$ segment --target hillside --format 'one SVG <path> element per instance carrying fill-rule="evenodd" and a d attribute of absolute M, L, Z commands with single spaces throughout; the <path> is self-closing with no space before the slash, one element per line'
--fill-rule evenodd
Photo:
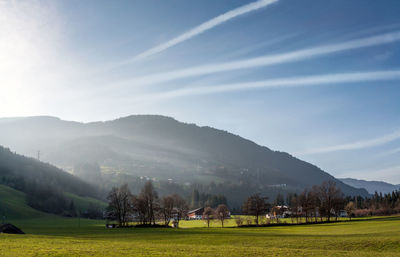
<path fill-rule="evenodd" d="M 66 197 L 65 194 L 69 192 L 81 197 L 101 198 L 102 194 L 97 188 L 66 172 L 49 164 L 41 162 L 37 160 L 13 153 L 9 150 L 0 146 L 0 185 L 5 185 L 26 194 L 26 201 L 29 206 L 41 211 L 64 215 L 73 215 L 74 211 L 74 205 L 71 201 L 71 197 Z"/>
<path fill-rule="evenodd" d="M 22 219 L 33 218 L 46 217 L 47 214 L 34 209 L 27 204 L 26 199 L 26 194 L 24 193 L 3 185 L 0 185 L 0 218 L 5 217 L 6 220 L 11 219 Z"/>
<path fill-rule="evenodd" d="M 367 191 L 356 189 L 345 184 L 313 165 L 298 159 L 286 153 L 274 151 L 231 133 L 208 127 L 201 127 L 180 122 L 168 117 L 152 115 L 137 115 L 104 122 L 81 123 L 61 120 L 53 117 L 32 117 L 0 120 L 0 143 L 28 156 L 36 156 L 39 149 L 43 160 L 80 175 L 88 181 L 97 184 L 115 180 L 115 176 L 123 174 L 135 177 L 147 177 L 175 182 L 179 184 L 224 184 L 223 188 L 210 185 L 214 193 L 231 194 L 247 194 L 257 192 L 273 193 L 279 191 L 298 191 L 327 180 L 335 180 L 341 189 L 347 194 L 367 195 Z M 94 168 L 87 174 L 77 171 L 82 163 L 90 163 Z M 99 177 L 97 169 L 101 170 L 103 177 Z"/>
<path fill-rule="evenodd" d="M 25 193 L 4 185 L 0 185 L 0 223 L 2 222 L 3 216 L 5 221 L 13 220 L 38 219 L 55 218 L 55 216 L 35 209 L 28 205 L 27 201 L 27 197 Z M 76 206 L 76 210 L 82 213 L 86 212 L 92 205 L 96 208 L 105 208 L 106 204 L 104 202 L 88 197 L 83 198 L 67 192 L 67 198 L 73 200 Z"/>
<path fill-rule="evenodd" d="M 355 188 L 362 188 L 367 189 L 368 193 L 373 194 L 376 192 L 386 194 L 384 193 L 389 193 L 394 191 L 396 190 L 400 190 L 400 185 L 396 185 L 388 183 L 381 181 L 371 181 L 361 180 L 349 178 L 344 178 L 339 180 Z"/>

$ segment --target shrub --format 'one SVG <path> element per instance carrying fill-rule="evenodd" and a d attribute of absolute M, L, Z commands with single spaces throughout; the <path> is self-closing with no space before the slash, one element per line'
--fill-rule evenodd
<path fill-rule="evenodd" d="M 238 216 L 235 217 L 235 221 L 237 225 L 238 226 L 242 226 L 244 222 L 244 219 L 242 217 Z"/>

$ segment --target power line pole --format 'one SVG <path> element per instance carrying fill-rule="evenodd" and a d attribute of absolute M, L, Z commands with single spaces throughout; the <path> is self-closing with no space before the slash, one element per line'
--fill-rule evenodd
<path fill-rule="evenodd" d="M 38 150 L 37 155 L 37 160 L 40 161 L 40 150 Z"/>

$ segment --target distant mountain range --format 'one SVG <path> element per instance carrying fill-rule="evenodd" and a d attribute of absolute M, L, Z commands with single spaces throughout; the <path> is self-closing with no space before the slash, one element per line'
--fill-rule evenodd
<path fill-rule="evenodd" d="M 49 162 L 71 172 L 81 163 L 94 163 L 100 167 L 103 174 L 125 174 L 130 176 L 147 177 L 156 180 L 164 180 L 184 185 L 205 184 L 225 185 L 225 187 L 215 187 L 214 193 L 229 194 L 242 194 L 242 199 L 245 194 L 257 192 L 266 193 L 285 191 L 299 191 L 327 180 L 334 180 L 345 193 L 351 195 L 368 195 L 367 191 L 349 186 L 313 165 L 298 159 L 287 153 L 274 151 L 226 131 L 179 122 L 172 118 L 154 115 L 136 115 L 110 121 L 85 123 L 66 121 L 53 117 L 33 117 L 0 119 L 0 144 L 25 155 L 35 157 L 39 154 L 41 160 Z"/>
<path fill-rule="evenodd" d="M 369 194 L 374 194 L 375 192 L 382 193 L 388 193 L 392 192 L 396 190 L 400 190 L 400 185 L 396 185 L 388 183 L 381 181 L 371 181 L 361 180 L 349 178 L 342 178 L 341 181 L 355 188 L 363 188 L 367 190 Z"/>

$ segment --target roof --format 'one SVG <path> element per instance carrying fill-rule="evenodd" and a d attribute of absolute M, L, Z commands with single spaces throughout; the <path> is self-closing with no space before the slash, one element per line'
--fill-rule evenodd
<path fill-rule="evenodd" d="M 204 207 L 200 207 L 202 208 L 199 208 L 192 210 L 189 211 L 188 214 L 194 213 L 203 209 L 204 209 Z"/>

